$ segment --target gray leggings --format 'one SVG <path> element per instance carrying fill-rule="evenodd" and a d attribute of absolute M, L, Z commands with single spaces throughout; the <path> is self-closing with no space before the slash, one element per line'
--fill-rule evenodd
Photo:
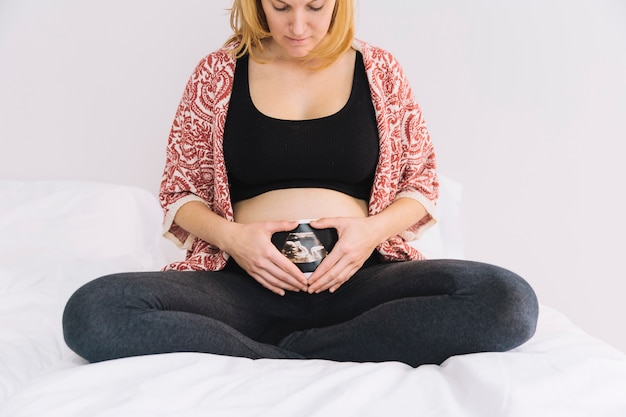
<path fill-rule="evenodd" d="M 399 361 L 416 367 L 422 364 L 439 364 L 452 355 L 491 351 L 506 351 L 523 343 L 534 334 L 538 312 L 538 304 L 534 291 L 521 277 L 507 270 L 488 264 L 457 260 L 437 260 L 382 263 L 373 256 L 364 267 L 333 294 L 327 292 L 315 295 L 291 292 L 281 297 L 264 288 L 231 261 L 224 271 L 123 273 L 98 278 L 78 289 L 68 302 L 64 313 L 63 324 L 66 344 L 79 355 L 92 362 L 139 355 L 175 352 L 200 352 L 251 358 L 314 358 L 338 361 L 370 362 Z"/>

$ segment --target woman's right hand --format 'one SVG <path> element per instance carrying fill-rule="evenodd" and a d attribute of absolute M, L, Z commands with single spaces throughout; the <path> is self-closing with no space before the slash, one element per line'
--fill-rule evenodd
<path fill-rule="evenodd" d="M 253 223 L 238 223 L 227 220 L 211 211 L 206 204 L 200 201 L 190 201 L 179 208 L 174 220 L 179 226 L 201 239 L 219 248 L 230 255 L 243 269 L 263 286 L 280 295 L 285 295 L 285 290 L 294 291 L 307 290 L 307 277 L 271 243 L 271 237 L 276 232 L 293 230 L 297 227 L 298 221 L 273 221 Z"/>
<path fill-rule="evenodd" d="M 290 221 L 273 221 L 271 222 L 249 223 L 231 223 L 232 232 L 223 237 L 223 244 L 221 249 L 228 253 L 246 272 L 262 285 L 277 294 L 284 295 L 286 290 L 291 291 L 307 291 L 307 278 L 293 263 L 278 250 L 271 241 L 272 235 L 277 232 L 293 230 L 299 223 Z"/>

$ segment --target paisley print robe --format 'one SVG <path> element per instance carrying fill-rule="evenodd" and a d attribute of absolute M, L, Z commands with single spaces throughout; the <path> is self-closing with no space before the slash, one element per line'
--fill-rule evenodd
<path fill-rule="evenodd" d="M 200 200 L 221 217 L 234 221 L 222 145 L 225 121 L 227 115 L 236 62 L 231 53 L 233 46 L 227 46 L 208 55 L 199 62 L 188 81 L 174 119 L 168 141 L 165 166 L 159 196 L 164 212 L 164 235 L 187 250 L 186 260 L 168 265 L 163 269 L 190 270 L 221 270 L 228 260 L 228 254 L 188 233 L 173 222 L 177 210 L 188 201 Z M 414 97 L 408 81 L 397 60 L 389 52 L 355 39 L 353 47 L 362 53 L 376 115 L 379 134 L 380 154 L 369 204 L 369 215 L 376 215 L 398 198 L 412 198 L 420 202 L 428 212 L 427 216 L 403 233 L 380 244 L 376 249 L 385 260 L 392 261 L 423 259 L 423 255 L 407 243 L 417 238 L 429 226 L 435 223 L 436 202 L 438 195 L 438 184 L 434 149 L 420 109 Z"/>

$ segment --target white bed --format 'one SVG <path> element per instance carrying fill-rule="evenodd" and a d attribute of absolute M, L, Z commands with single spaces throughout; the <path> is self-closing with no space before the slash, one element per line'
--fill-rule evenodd
<path fill-rule="evenodd" d="M 553 416 L 626 417 L 626 355 L 578 329 L 562 313 L 542 305 L 537 333 L 529 342 L 511 352 L 475 354 L 450 358 L 440 366 L 429 365 L 414 369 L 400 363 L 372 364 L 336 363 L 325 361 L 299 361 L 253 360 L 202 354 L 182 353 L 131 358 L 88 365 L 64 345 L 61 328 L 61 315 L 66 300 L 80 284 L 104 274 L 119 271 L 160 269 L 164 264 L 183 255 L 160 235 L 161 212 L 155 197 L 147 191 L 127 186 L 82 182 L 34 182 L 0 181 L 0 417 L 148 416 L 261 416 L 282 417 L 332 416 Z M 459 191 L 457 184 L 447 180 L 442 181 L 441 224 L 430 232 L 419 245 L 432 257 L 462 257 L 462 246 L 456 234 Z"/>

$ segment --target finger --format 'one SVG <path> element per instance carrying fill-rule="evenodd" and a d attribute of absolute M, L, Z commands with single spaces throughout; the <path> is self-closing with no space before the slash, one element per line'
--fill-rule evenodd
<path fill-rule="evenodd" d="M 325 218 L 320 218 L 318 219 L 313 219 L 309 221 L 309 223 L 312 227 L 317 228 L 321 228 L 325 227 L 326 221 L 325 223 Z"/>
<path fill-rule="evenodd" d="M 255 274 L 253 277 L 264 287 L 279 295 L 284 296 L 286 291 L 298 292 L 302 290 L 298 287 L 294 287 L 284 282 L 277 279 L 271 274 L 262 274 L 264 275 Z"/>
<path fill-rule="evenodd" d="M 364 263 L 350 253 L 341 253 L 330 253 L 318 267 L 314 273 L 309 279 L 309 293 L 317 293 L 329 290 L 333 292 L 354 275 Z"/>
<path fill-rule="evenodd" d="M 277 254 L 275 257 L 269 258 L 265 264 L 258 270 L 258 274 L 267 282 L 271 284 L 272 286 L 293 291 L 307 290 L 308 286 L 308 281 L 302 272 L 291 262 L 281 254 Z"/>
<path fill-rule="evenodd" d="M 265 288 L 269 290 L 278 295 L 283 296 L 286 294 L 285 290 L 272 284 L 266 280 L 263 276 L 256 274 L 250 274 L 255 280 Z"/>
<path fill-rule="evenodd" d="M 342 252 L 341 248 L 336 246 L 323 260 L 317 267 L 311 276 L 309 277 L 308 282 L 309 286 L 313 285 L 320 279 L 330 273 L 333 268 L 342 261 L 346 257 L 341 254 Z"/>
<path fill-rule="evenodd" d="M 274 266 L 269 272 L 272 280 L 276 285 L 282 288 L 287 289 L 293 291 L 306 291 L 308 287 L 308 282 L 306 278 L 302 272 L 297 268 L 295 268 L 295 271 L 288 272 L 278 266 Z"/>
<path fill-rule="evenodd" d="M 335 278 L 331 280 L 325 285 L 317 291 L 322 292 L 327 290 L 331 293 L 333 293 L 338 289 L 346 282 L 358 271 L 360 267 L 352 264 L 348 264 Z"/>
<path fill-rule="evenodd" d="M 338 228 L 337 219 L 331 218 L 321 218 L 319 219 L 311 220 L 309 224 L 314 228 L 318 229 L 333 228 Z"/>
<path fill-rule="evenodd" d="M 322 271 L 315 277 L 315 281 L 311 281 L 313 274 L 309 279 L 309 293 L 319 293 L 327 290 L 333 286 L 342 283 L 346 278 L 346 265 L 340 261 L 332 264 L 327 264 L 327 271 Z M 318 269 L 314 273 L 318 273 Z M 322 266 L 322 263 L 318 268 Z"/>
<path fill-rule="evenodd" d="M 296 292 L 302 291 L 306 289 L 306 285 L 303 285 L 299 283 L 295 284 L 287 281 L 276 276 L 276 273 L 266 272 L 257 276 L 273 289 L 286 290 Z"/>
<path fill-rule="evenodd" d="M 328 290 L 331 293 L 333 293 L 338 289 L 346 282 L 357 272 L 359 268 L 354 268 L 346 273 L 344 277 L 338 282 L 333 284 Z"/>
<path fill-rule="evenodd" d="M 340 287 L 347 280 L 349 276 L 343 274 L 339 274 L 332 277 L 326 277 L 318 282 L 315 286 L 310 286 L 308 292 L 318 294 L 333 288 L 335 289 Z"/>
<path fill-rule="evenodd" d="M 271 230 L 270 230 L 272 233 L 284 231 L 290 231 L 298 227 L 298 221 L 277 221 L 271 223 Z"/>
<path fill-rule="evenodd" d="M 290 260 L 286 256 L 279 252 L 271 259 L 273 263 L 278 269 L 276 273 L 279 278 L 285 281 L 304 289 L 308 287 L 309 283 L 307 278 L 301 270 Z"/>

